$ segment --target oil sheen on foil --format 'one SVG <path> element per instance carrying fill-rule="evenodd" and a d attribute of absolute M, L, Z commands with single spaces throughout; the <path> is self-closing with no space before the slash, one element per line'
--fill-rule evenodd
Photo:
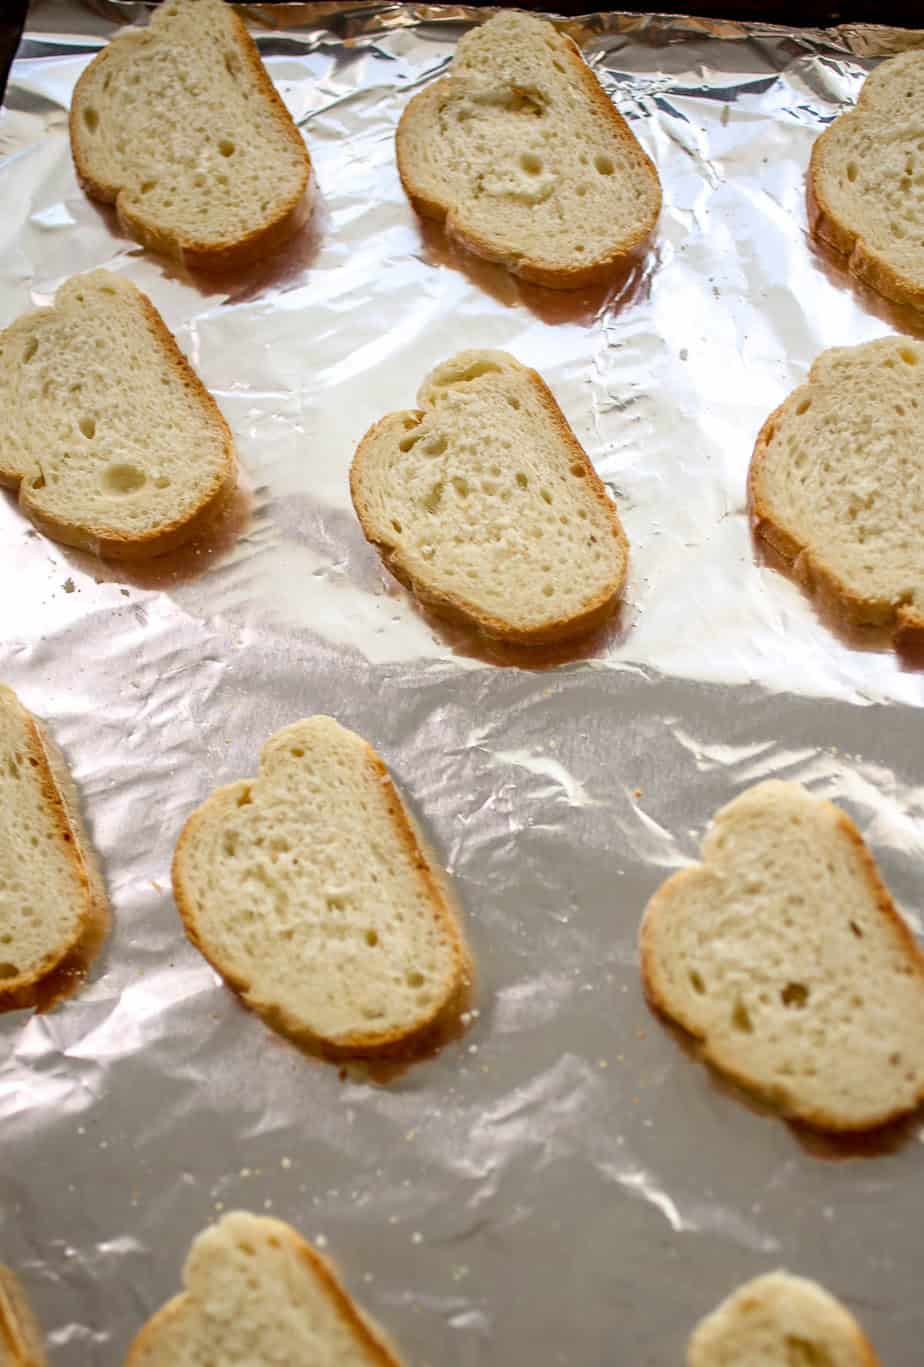
<path fill-rule="evenodd" d="M 75 184 L 65 123 L 73 83 L 98 47 L 143 6 L 36 3 L 0 117 L 0 326 L 50 298 L 68 275 L 105 265 L 149 293 L 230 421 L 242 462 L 242 496 L 221 535 L 167 560 L 127 570 L 61 547 L 33 532 L 9 495 L 0 498 L 0 675 L 51 728 L 75 775 L 114 906 L 115 929 L 85 989 L 48 1015 L 0 1018 L 0 1258 L 19 1269 L 48 1334 L 54 1367 L 115 1367 L 145 1317 L 176 1290 L 189 1240 L 223 1210 L 241 1207 L 284 1217 L 335 1256 L 354 1295 L 391 1331 L 412 1367 L 679 1365 L 691 1325 L 743 1279 L 778 1266 L 819 1279 L 855 1309 L 888 1367 L 920 1365 L 924 1335 L 921 1122 L 886 1151 L 841 1151 L 813 1142 L 718 1085 L 645 1008 L 634 948 L 643 904 L 667 874 L 694 859 L 714 809 L 760 778 L 790 777 L 841 803 L 860 825 L 899 904 L 916 925 L 924 867 L 921 665 L 876 640 L 839 635 L 750 539 L 744 478 L 757 429 L 824 348 L 914 328 L 914 321 L 859 288 L 808 240 L 803 177 L 814 137 L 857 93 L 874 59 L 904 39 L 870 30 L 791 34 L 773 27 L 606 15 L 566 24 L 660 170 L 666 202 L 652 247 L 630 279 L 613 290 L 549 295 L 457 251 L 409 210 L 395 168 L 393 131 L 410 94 L 444 71 L 472 12 L 405 5 L 254 7 L 248 13 L 270 73 L 308 141 L 320 191 L 313 223 L 282 255 L 229 279 L 194 279 L 129 242 Z M 463 1038 L 385 1085 L 308 1060 L 241 1007 L 183 936 L 168 881 L 173 845 L 186 814 L 216 785 L 253 773 L 261 743 L 277 727 L 320 710 L 335 715 L 378 747 L 454 885 L 479 967 L 475 1013 Z M 506 652 L 423 615 L 365 542 L 350 505 L 346 475 L 357 440 L 386 411 L 411 406 L 426 370 L 463 347 L 502 347 L 542 373 L 617 503 L 633 549 L 627 599 L 618 621 L 586 646 L 545 656 Z"/>

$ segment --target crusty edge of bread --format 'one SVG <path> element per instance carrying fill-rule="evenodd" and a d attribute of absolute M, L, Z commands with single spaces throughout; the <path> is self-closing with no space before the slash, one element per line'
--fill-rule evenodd
<path fill-rule="evenodd" d="M 109 929 L 110 911 L 104 884 L 80 816 L 75 786 L 63 760 L 37 720 L 22 704 L 13 691 L 0 683 L 0 706 L 13 706 L 19 712 L 24 728 L 29 761 L 41 786 L 42 796 L 79 881 L 84 905 L 73 937 L 61 945 L 55 958 L 29 977 L 0 982 L 0 1011 L 34 1008 L 45 1011 L 76 989 L 85 976 Z"/>
<path fill-rule="evenodd" d="M 638 161 L 638 174 L 650 177 L 657 189 L 657 201 L 648 222 L 604 255 L 579 267 L 563 268 L 526 255 L 514 259 L 478 234 L 466 232 L 459 224 L 459 214 L 450 203 L 431 199 L 420 191 L 404 154 L 402 130 L 406 120 L 412 119 L 434 87 L 426 88 L 411 99 L 401 115 L 396 136 L 396 157 L 400 179 L 413 208 L 420 216 L 442 223 L 449 237 L 477 256 L 501 265 L 525 281 L 551 289 L 572 290 L 600 284 L 628 265 L 650 237 L 660 216 L 662 201 L 661 184 L 655 164 L 641 146 L 624 118 L 615 107 L 569 35 L 561 34 L 567 41 L 572 70 L 588 97 L 609 120 L 614 135 L 628 147 L 630 155 Z M 435 88 L 453 79 L 451 75 L 440 79 Z"/>
<path fill-rule="evenodd" d="M 401 1361 L 391 1349 L 382 1330 L 368 1318 L 342 1286 L 332 1263 L 321 1255 L 290 1226 L 285 1226 L 285 1236 L 290 1239 L 293 1251 L 310 1269 L 322 1284 L 324 1291 L 334 1303 L 341 1321 L 361 1342 L 364 1349 L 376 1360 L 380 1367 L 403 1367 Z M 163 1326 L 184 1309 L 189 1297 L 189 1292 L 182 1292 L 168 1301 L 143 1326 L 129 1347 L 124 1367 L 137 1367 L 144 1355 L 156 1346 L 157 1338 Z"/>
<path fill-rule="evenodd" d="M 847 227 L 832 208 L 824 193 L 821 182 L 821 167 L 832 125 L 816 139 L 812 149 L 807 184 L 807 208 L 810 230 L 817 240 L 847 259 L 846 266 L 849 273 L 883 297 L 918 310 L 924 310 L 924 288 L 899 271 L 872 248 L 863 237 Z M 852 109 L 839 117 L 851 117 L 857 111 Z"/>
<path fill-rule="evenodd" d="M 300 188 L 289 199 L 274 219 L 241 237 L 211 242 L 199 242 L 189 237 L 166 233 L 126 206 L 121 187 L 95 180 L 80 152 L 75 130 L 82 97 L 82 88 L 90 85 L 92 72 L 109 59 L 116 44 L 143 38 L 143 34 L 126 34 L 118 36 L 91 61 L 78 80 L 73 93 L 69 114 L 70 145 L 78 181 L 88 196 L 102 203 L 114 203 L 119 222 L 124 231 L 146 248 L 176 260 L 189 269 L 210 272 L 238 269 L 271 254 L 302 227 L 310 215 L 312 204 L 312 164 L 305 143 L 264 66 L 257 47 L 244 22 L 234 9 L 227 5 L 233 40 L 243 61 L 250 69 L 263 96 L 272 108 L 275 122 L 293 147 L 298 147 L 303 159 L 303 172 Z"/>
<path fill-rule="evenodd" d="M 112 535 L 110 530 L 101 526 L 85 526 L 56 518 L 36 506 L 29 496 L 28 479 L 20 473 L 0 467 L 0 484 L 18 491 L 20 507 L 37 528 L 52 539 L 106 559 L 119 560 L 143 559 L 163 554 L 190 540 L 207 526 L 226 504 L 236 485 L 236 461 L 231 431 L 215 400 L 192 368 L 157 310 L 145 294 L 136 288 L 138 301 L 154 340 L 163 350 L 165 361 L 175 370 L 186 389 L 191 391 L 203 409 L 207 420 L 220 429 L 224 445 L 224 470 L 204 492 L 198 504 L 189 515 L 137 536 Z"/>
<path fill-rule="evenodd" d="M 786 406 L 788 399 L 770 414 L 758 432 L 748 474 L 748 499 L 753 530 L 790 564 L 798 582 L 848 626 L 879 626 L 894 627 L 896 631 L 924 629 L 924 613 L 911 604 L 862 597 L 852 591 L 826 562 L 774 520 L 760 487 L 762 467 L 768 455 L 770 442 Z M 813 365 L 805 387 L 814 382 L 816 373 Z"/>
<path fill-rule="evenodd" d="M 924 1099 L 924 1086 L 915 1100 L 907 1105 L 865 1117 L 862 1122 L 849 1122 L 822 1109 L 803 1108 L 793 1104 L 782 1088 L 769 1090 L 756 1083 L 748 1074 L 725 1061 L 719 1062 L 710 1053 L 709 1041 L 695 1021 L 676 1010 L 658 988 L 653 965 L 656 957 L 653 941 L 657 932 L 654 927 L 664 905 L 688 882 L 699 878 L 709 871 L 709 865 L 702 862 L 672 874 L 652 896 L 645 909 L 639 932 L 639 949 L 642 983 L 648 1003 L 661 1016 L 681 1028 L 698 1043 L 700 1057 L 720 1074 L 729 1078 L 744 1090 L 774 1106 L 785 1118 L 797 1121 L 811 1128 L 832 1133 L 864 1133 L 888 1124 L 914 1111 Z M 849 815 L 833 803 L 825 801 L 825 805 L 834 816 L 838 828 L 852 843 L 859 856 L 866 883 L 879 911 L 893 931 L 921 981 L 924 992 L 924 954 L 909 926 L 898 911 L 881 877 L 877 864 Z"/>
<path fill-rule="evenodd" d="M 277 1004 L 251 995 L 249 982 L 224 963 L 198 931 L 195 907 L 184 886 L 183 861 L 186 842 L 193 839 L 211 804 L 238 797 L 254 780 L 243 780 L 216 790 L 187 818 L 179 837 L 171 866 L 175 901 L 188 938 L 245 1004 L 262 1017 L 269 1026 L 309 1052 L 330 1060 L 391 1059 L 416 1056 L 439 1042 L 466 1008 L 472 989 L 473 963 L 461 926 L 421 848 L 407 812 L 384 762 L 369 743 L 365 741 L 366 759 L 386 801 L 397 839 L 403 844 L 428 892 L 433 914 L 447 931 L 453 947 L 454 977 L 450 993 L 411 1029 L 359 1032 L 334 1039 L 318 1034 Z"/>
<path fill-rule="evenodd" d="M 362 466 L 385 418 L 374 424 L 359 443 L 351 465 L 350 476 L 351 498 L 365 537 L 379 552 L 388 570 L 426 607 L 445 619 L 475 627 L 488 636 L 514 645 L 539 646 L 552 644 L 590 633 L 602 625 L 617 608 L 625 589 L 629 562 L 629 544 L 616 508 L 586 453 L 574 434 L 549 387 L 535 369 L 522 367 L 533 385 L 547 417 L 570 452 L 571 462 L 579 461 L 585 471 L 584 486 L 597 502 L 604 506 L 609 516 L 610 526 L 623 558 L 622 572 L 617 582 L 579 614 L 526 630 L 518 628 L 501 618 L 482 612 L 461 595 L 448 591 L 438 591 L 419 583 L 403 561 L 398 548 L 375 538 L 361 490 Z M 420 421 L 425 415 L 425 410 L 417 409 L 402 415 Z"/>
<path fill-rule="evenodd" d="M 46 1367 L 47 1361 L 42 1332 L 31 1306 L 15 1274 L 6 1266 L 0 1264 L 0 1350 L 5 1349 L 15 1367 Z"/>

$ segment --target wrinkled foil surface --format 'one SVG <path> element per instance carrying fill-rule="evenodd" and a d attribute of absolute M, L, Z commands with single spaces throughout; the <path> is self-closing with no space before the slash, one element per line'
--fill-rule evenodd
<path fill-rule="evenodd" d="M 601 15 L 566 23 L 661 172 L 666 198 L 655 240 L 636 271 L 609 291 L 547 294 L 457 251 L 409 210 L 395 169 L 393 131 L 409 95 L 445 69 L 472 12 L 409 5 L 254 7 L 248 12 L 271 74 L 310 145 L 320 194 L 312 225 L 280 255 L 232 278 L 195 278 L 136 247 L 76 186 L 65 118 L 75 80 L 98 47 L 143 6 L 36 4 L 0 117 L 0 326 L 50 298 L 68 275 L 105 265 L 148 292 L 228 418 L 241 456 L 241 497 L 208 541 L 140 569 L 105 564 L 35 534 L 9 495 L 0 498 L 0 674 L 47 724 L 69 760 L 114 904 L 115 928 L 84 989 L 48 1015 L 0 1018 L 0 1258 L 19 1269 L 48 1335 L 55 1367 L 116 1365 L 145 1317 L 176 1290 L 189 1241 L 224 1209 L 243 1207 L 285 1218 L 335 1256 L 353 1293 L 391 1332 L 414 1367 L 679 1365 L 692 1324 L 743 1279 L 778 1266 L 819 1279 L 857 1312 L 888 1367 L 922 1362 L 921 1117 L 886 1144 L 845 1148 L 810 1140 L 717 1082 L 646 1009 L 634 948 L 644 903 L 671 871 L 696 858 L 708 818 L 743 788 L 769 776 L 798 779 L 851 812 L 916 929 L 924 855 L 921 661 L 877 638 L 844 636 L 750 539 L 744 479 L 757 429 L 824 348 L 915 328 L 914 320 L 860 289 L 808 239 L 803 177 L 814 137 L 855 96 L 876 57 L 907 45 L 908 35 L 858 28 L 822 33 L 696 20 Z M 184 817 L 217 785 L 253 773 L 262 741 L 276 728 L 322 710 L 368 737 L 387 762 L 457 892 L 478 966 L 476 1013 L 462 1038 L 386 1083 L 309 1060 L 243 1009 L 184 937 L 170 892 L 170 858 Z M 365 543 L 349 502 L 347 472 L 357 440 L 386 411 L 411 405 L 426 370 L 463 347 L 502 347 L 541 371 L 618 504 L 633 550 L 626 603 L 616 623 L 584 646 L 545 655 L 507 651 L 424 615 Z"/>

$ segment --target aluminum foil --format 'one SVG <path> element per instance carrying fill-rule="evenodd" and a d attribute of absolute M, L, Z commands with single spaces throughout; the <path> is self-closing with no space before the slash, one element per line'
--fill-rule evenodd
<path fill-rule="evenodd" d="M 143 7 L 36 2 L 0 118 L 0 324 L 49 299 L 68 275 L 102 265 L 127 275 L 151 296 L 229 419 L 241 454 L 243 495 L 219 536 L 135 571 L 102 563 L 37 536 L 8 496 L 0 500 L 0 674 L 47 723 L 72 764 L 115 908 L 115 930 L 85 989 L 51 1014 L 0 1019 L 0 1257 L 20 1270 L 49 1336 L 55 1367 L 117 1364 L 142 1320 L 176 1288 L 189 1240 L 222 1209 L 272 1210 L 329 1249 L 359 1300 L 392 1331 L 413 1367 L 679 1365 L 691 1325 L 745 1277 L 779 1266 L 820 1279 L 856 1310 L 889 1367 L 922 1363 L 921 1121 L 873 1148 L 819 1145 L 718 1084 L 645 1009 L 634 947 L 643 904 L 669 872 L 696 857 L 704 825 L 718 806 L 765 776 L 793 777 L 846 806 L 865 834 L 901 907 L 914 918 L 924 858 L 921 662 L 878 639 L 841 636 L 750 539 L 744 482 L 756 430 L 825 346 L 862 341 L 915 323 L 856 286 L 807 237 L 803 178 L 813 138 L 857 94 L 868 66 L 908 38 L 868 28 L 794 34 L 767 26 L 607 14 L 566 23 L 660 168 L 665 206 L 652 248 L 632 278 L 611 291 L 548 295 L 454 250 L 409 210 L 394 167 L 393 130 L 409 94 L 444 70 L 472 13 L 412 5 L 255 7 L 249 12 L 270 71 L 310 146 L 321 194 L 312 226 L 280 256 L 232 279 L 192 279 L 135 247 L 77 187 L 67 150 L 66 113 L 74 82 L 97 47 Z M 183 936 L 169 889 L 169 862 L 183 818 L 216 785 L 253 772 L 261 742 L 272 730 L 314 711 L 331 712 L 377 745 L 456 886 L 479 967 L 477 1013 L 462 1039 L 383 1086 L 305 1058 L 241 1007 Z M 548 656 L 509 653 L 425 616 L 366 546 L 348 500 L 347 469 L 356 443 L 373 420 L 412 401 L 432 363 L 470 346 L 502 347 L 541 371 L 617 502 L 633 548 L 627 601 L 618 622 L 584 647 Z"/>

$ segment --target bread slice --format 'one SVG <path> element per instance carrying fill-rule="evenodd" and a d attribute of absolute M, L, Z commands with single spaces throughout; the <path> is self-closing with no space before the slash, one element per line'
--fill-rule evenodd
<path fill-rule="evenodd" d="M 44 1347 L 43 1335 L 19 1281 L 8 1267 L 0 1265 L 0 1367 L 47 1367 L 47 1358 Z"/>
<path fill-rule="evenodd" d="M 122 228 L 143 245 L 198 270 L 232 269 L 266 256 L 303 225 L 309 210 L 310 160 L 302 138 L 266 72 L 242 19 L 221 0 L 165 0 L 153 15 L 147 29 L 118 35 L 88 66 L 75 87 L 70 114 L 70 139 L 77 176 L 91 198 L 114 205 Z"/>
<path fill-rule="evenodd" d="M 129 282 L 104 270 L 71 279 L 59 289 L 53 306 L 26 314 L 0 334 L 0 483 L 18 490 L 21 507 L 39 529 L 57 540 L 111 559 L 138 559 L 168 551 L 196 534 L 223 504 L 235 485 L 235 461 L 231 434 L 217 406 L 189 366 L 152 303 Z"/>
<path fill-rule="evenodd" d="M 188 820 L 178 842 L 173 867 L 174 894 L 190 939 L 246 1002 L 281 1033 L 330 1057 L 374 1057 L 413 1052 L 463 1009 L 471 969 L 459 926 L 425 858 L 383 762 L 366 742 L 328 717 L 315 716 L 279 730 L 262 748 L 259 776 L 218 789 Z"/>
<path fill-rule="evenodd" d="M 397 160 L 402 183 L 417 213 L 444 223 L 449 236 L 475 254 L 501 264 L 528 281 L 556 289 L 572 289 L 596 283 L 626 264 L 654 230 L 662 203 L 658 173 L 571 40 L 546 21 L 520 11 L 502 11 L 461 39 L 449 75 L 426 87 L 407 104 L 397 131 Z"/>
<path fill-rule="evenodd" d="M 751 464 L 749 486 L 752 519 L 756 532 L 793 563 L 798 576 L 827 600 L 847 622 L 919 629 L 924 627 L 924 543 L 919 532 L 924 511 L 924 400 L 921 396 L 924 344 L 905 337 L 888 337 L 858 346 L 827 351 L 815 361 L 808 379 L 771 415 L 759 433 Z"/>
<path fill-rule="evenodd" d="M 924 955 L 895 907 L 856 828 L 843 811 L 811 796 L 797 784 L 769 780 L 746 791 L 718 813 L 703 845 L 703 863 L 673 875 L 652 898 L 643 917 L 640 940 L 642 977 L 650 1002 L 700 1040 L 705 1058 L 724 1073 L 778 1105 L 787 1114 L 820 1129 L 861 1132 L 913 1110 L 924 1096 Z"/>
<path fill-rule="evenodd" d="M 924 308 L 924 201 L 918 191 L 924 167 L 924 141 L 920 132 L 924 110 L 924 50 L 911 50 L 881 63 L 865 82 L 856 108 L 838 117 L 813 145 L 809 175 L 809 212 L 812 231 L 819 239 L 849 257 L 848 267 L 851 273 L 884 296 L 919 309 Z"/>
<path fill-rule="evenodd" d="M 687 1367 L 879 1367 L 879 1360 L 856 1321 L 840 1303 L 816 1283 L 779 1271 L 749 1280 L 698 1325 L 688 1344 Z"/>
<path fill-rule="evenodd" d="M 425 603 L 505 641 L 534 646 L 575 636 L 600 625 L 619 603 L 627 576 L 628 544 L 615 508 L 542 378 L 501 351 L 465 351 L 434 369 L 418 392 L 419 410 L 392 413 L 372 427 L 358 447 L 351 469 L 351 496 L 366 537 L 377 546 L 390 570 Z"/>
<path fill-rule="evenodd" d="M 340 1284 L 331 1266 L 285 1222 L 238 1211 L 229 1213 L 195 1238 L 183 1271 L 184 1292 L 167 1303 L 144 1326 L 129 1349 L 125 1367 L 267 1367 L 401 1367 L 380 1330 L 357 1307 Z"/>
<path fill-rule="evenodd" d="M 95 861 L 77 811 L 76 797 L 62 761 L 45 737 L 35 718 L 23 707 L 12 690 L 0 684 L 0 1010 L 46 1005 L 46 989 L 52 977 L 58 981 L 63 995 L 65 974 L 81 975 L 98 948 L 108 926 L 108 904 Z"/>

